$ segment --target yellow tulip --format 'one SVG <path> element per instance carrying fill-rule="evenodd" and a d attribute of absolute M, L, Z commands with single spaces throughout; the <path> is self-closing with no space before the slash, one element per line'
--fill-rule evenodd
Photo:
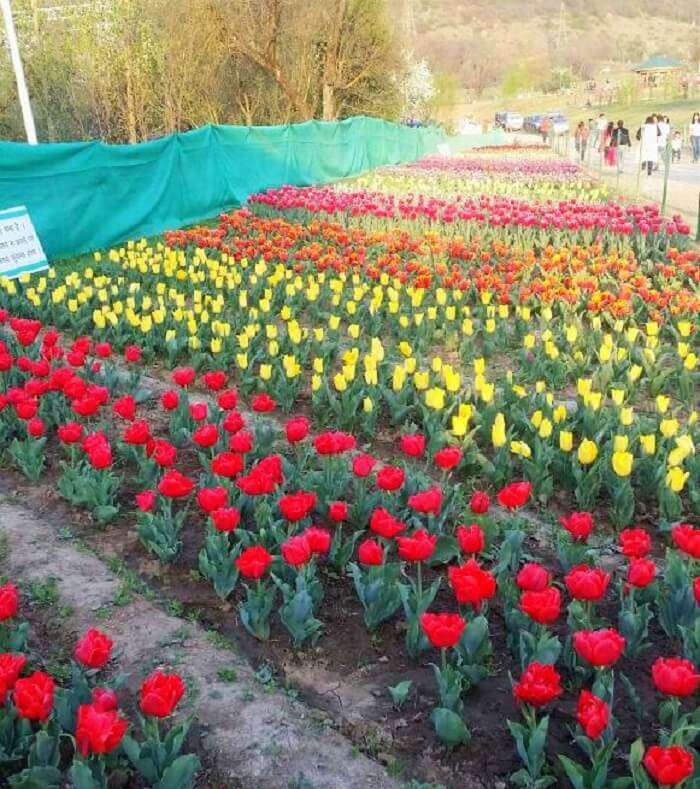
<path fill-rule="evenodd" d="M 452 433 L 457 437 L 462 437 L 466 435 L 468 431 L 469 418 L 457 414 L 452 416 Z"/>
<path fill-rule="evenodd" d="M 681 336 L 685 338 L 689 337 L 692 330 L 692 323 L 688 321 L 680 321 L 677 328 Z"/>
<path fill-rule="evenodd" d="M 342 392 L 347 390 L 348 384 L 346 377 L 342 373 L 338 373 L 333 377 L 334 386 L 337 391 Z"/>
<path fill-rule="evenodd" d="M 557 424 L 565 420 L 567 416 L 567 411 L 565 405 L 558 405 L 553 411 L 552 418 L 553 416 L 553 421 Z"/>
<path fill-rule="evenodd" d="M 370 397 L 365 397 L 363 400 L 363 411 L 366 413 L 371 413 L 373 410 L 373 402 Z"/>
<path fill-rule="evenodd" d="M 430 383 L 429 378 L 429 372 L 418 371 L 413 374 L 413 380 L 415 388 L 419 391 L 423 391 L 427 389 Z"/>
<path fill-rule="evenodd" d="M 697 356 L 693 351 L 687 354 L 684 360 L 684 365 L 683 365 L 686 370 L 690 371 L 694 370 L 697 365 Z"/>
<path fill-rule="evenodd" d="M 640 377 L 642 372 L 643 372 L 643 368 L 639 365 L 632 365 L 629 370 L 627 374 L 629 381 L 633 383 L 637 381 Z"/>
<path fill-rule="evenodd" d="M 620 410 L 620 423 L 624 426 L 629 426 L 633 424 L 634 420 L 634 409 L 631 407 L 627 407 Z"/>
<path fill-rule="evenodd" d="M 542 410 L 537 410 L 532 414 L 531 418 L 531 422 L 535 428 L 539 428 L 543 418 Z"/>
<path fill-rule="evenodd" d="M 653 455 L 656 450 L 656 438 L 655 434 L 647 434 L 643 435 L 640 435 L 640 444 L 645 455 Z"/>
<path fill-rule="evenodd" d="M 661 420 L 659 427 L 661 432 L 664 437 L 668 438 L 673 437 L 677 433 L 679 429 L 679 425 L 678 421 L 674 418 L 668 418 Z"/>
<path fill-rule="evenodd" d="M 495 448 L 499 448 L 505 445 L 506 441 L 506 432 L 505 419 L 502 413 L 499 412 L 496 416 L 493 423 L 491 433 L 492 443 Z"/>
<path fill-rule="evenodd" d="M 531 458 L 532 454 L 531 450 L 527 443 L 520 441 L 511 441 L 510 448 L 511 452 L 520 456 L 527 459 Z"/>
<path fill-rule="evenodd" d="M 425 392 L 425 399 L 426 405 L 434 410 L 443 410 L 445 403 L 445 391 L 438 387 L 434 387 Z"/>
<path fill-rule="evenodd" d="M 621 406 L 624 401 L 625 395 L 625 391 L 622 389 L 611 389 L 611 398 L 613 402 L 617 407 Z"/>
<path fill-rule="evenodd" d="M 494 397 L 495 387 L 493 383 L 484 382 L 481 388 L 480 395 L 481 399 L 486 403 L 488 403 L 492 401 Z"/>
<path fill-rule="evenodd" d="M 544 418 L 541 423 L 539 429 L 538 434 L 540 438 L 545 439 L 549 438 L 552 434 L 552 424 L 550 420 L 546 418 Z"/>
<path fill-rule="evenodd" d="M 591 465 L 595 460 L 598 453 L 598 448 L 594 441 L 588 439 L 584 439 L 579 446 L 577 454 L 579 462 L 583 465 Z"/>
<path fill-rule="evenodd" d="M 627 477 L 631 474 L 633 463 L 633 456 L 630 452 L 624 451 L 614 451 L 612 458 L 612 467 L 616 474 L 621 477 Z"/>
<path fill-rule="evenodd" d="M 629 440 L 628 436 L 624 435 L 615 435 L 613 441 L 613 448 L 615 452 L 624 452 L 628 450 L 629 444 Z"/>
<path fill-rule="evenodd" d="M 569 431 L 560 431 L 559 436 L 559 444 L 560 450 L 566 452 L 570 452 L 573 447 L 573 434 Z"/>
<path fill-rule="evenodd" d="M 668 470 L 666 477 L 666 484 L 671 490 L 677 493 L 682 491 L 689 476 L 689 471 L 684 471 L 679 467 L 673 467 Z"/>
<path fill-rule="evenodd" d="M 670 404 L 670 397 L 662 394 L 658 394 L 656 398 L 656 405 L 657 411 L 661 414 L 665 414 Z"/>

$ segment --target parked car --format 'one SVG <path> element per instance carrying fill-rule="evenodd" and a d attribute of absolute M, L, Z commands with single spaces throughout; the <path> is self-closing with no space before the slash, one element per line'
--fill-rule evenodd
<path fill-rule="evenodd" d="M 496 126 L 502 128 L 507 131 L 520 131 L 523 127 L 523 118 L 521 114 L 509 111 L 503 111 L 495 113 L 495 122 Z"/>
<path fill-rule="evenodd" d="M 566 116 L 561 113 L 552 113 L 548 116 L 552 123 L 552 133 L 555 135 L 560 135 L 568 133 L 570 130 L 569 122 Z"/>
<path fill-rule="evenodd" d="M 523 127 L 524 131 L 531 133 L 539 133 L 539 130 L 542 119 L 544 116 L 540 114 L 535 114 L 524 117 Z"/>

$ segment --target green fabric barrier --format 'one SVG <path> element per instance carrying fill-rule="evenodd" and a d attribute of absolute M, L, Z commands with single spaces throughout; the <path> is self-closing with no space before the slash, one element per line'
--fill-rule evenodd
<path fill-rule="evenodd" d="M 211 126 L 134 145 L 110 145 L 96 141 L 31 145 L 0 141 L 0 209 L 20 205 L 27 206 L 47 256 L 53 259 L 82 253 L 199 221 L 245 201 L 251 193 L 285 184 L 301 186 L 328 182 L 384 165 L 412 161 L 434 151 L 446 138 L 438 128 L 412 128 L 368 117 L 357 117 L 339 122 L 311 121 L 292 125 L 259 127 Z"/>

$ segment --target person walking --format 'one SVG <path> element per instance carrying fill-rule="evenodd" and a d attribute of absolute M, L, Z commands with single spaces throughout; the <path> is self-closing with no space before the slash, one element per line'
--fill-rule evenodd
<path fill-rule="evenodd" d="M 645 122 L 639 130 L 637 134 L 637 138 L 641 144 L 641 168 L 646 170 L 649 177 L 658 161 L 658 151 L 659 153 L 658 139 L 660 132 L 653 116 L 648 116 Z"/>
<path fill-rule="evenodd" d="M 589 127 L 582 121 L 580 121 L 575 130 L 574 137 L 575 149 L 582 164 L 584 162 L 589 138 Z"/>
<path fill-rule="evenodd" d="M 631 143 L 628 129 L 624 125 L 624 120 L 618 120 L 617 125 L 612 132 L 611 146 L 615 149 L 616 154 L 617 173 L 623 172 L 625 147 L 631 148 Z"/>
<path fill-rule="evenodd" d="M 544 144 L 548 143 L 549 134 L 552 127 L 550 118 L 548 116 L 544 116 L 541 120 L 539 130 Z"/>
<path fill-rule="evenodd" d="M 604 154 L 604 158 L 605 164 L 611 167 L 615 166 L 616 162 L 616 149 L 612 144 L 612 138 L 615 127 L 613 122 L 609 122 L 603 134 L 602 147 Z"/>
<path fill-rule="evenodd" d="M 682 143 L 682 137 L 680 131 L 676 130 L 673 134 L 671 140 L 671 161 L 680 163 L 681 159 Z"/>
<path fill-rule="evenodd" d="M 593 146 L 599 150 L 601 149 L 601 141 L 607 127 L 608 123 L 604 113 L 601 113 L 598 118 L 595 124 L 595 136 L 593 142 Z"/>
<path fill-rule="evenodd" d="M 670 122 L 668 116 L 658 115 L 657 124 L 659 132 L 658 140 L 659 156 L 659 160 L 666 161 L 667 153 L 667 145 L 669 140 L 671 128 Z M 658 160 L 654 169 L 658 170 Z"/>
<path fill-rule="evenodd" d="M 689 134 L 692 153 L 694 163 L 698 163 L 700 160 L 700 113 L 696 112 L 692 117 L 689 129 Z"/>

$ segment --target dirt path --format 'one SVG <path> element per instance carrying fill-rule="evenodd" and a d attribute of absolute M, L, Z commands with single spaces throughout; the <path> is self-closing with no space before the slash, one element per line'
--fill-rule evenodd
<path fill-rule="evenodd" d="M 5 554 L 0 568 L 5 575 L 26 584 L 54 580 L 61 604 L 69 612 L 64 627 L 77 633 L 96 624 L 110 634 L 120 648 L 119 669 L 127 675 L 127 688 L 134 692 L 143 676 L 157 665 L 173 667 L 185 677 L 188 685 L 189 712 L 196 713 L 199 742 L 195 745 L 213 765 L 218 785 L 243 789 L 279 789 L 299 786 L 308 789 L 390 789 L 398 785 L 383 768 L 352 748 L 350 741 L 328 726 L 326 716 L 292 699 L 279 689 L 263 688 L 248 663 L 235 652 L 212 643 L 211 635 L 197 624 L 169 615 L 137 593 L 127 605 L 113 605 L 123 583 L 101 560 L 72 539 L 66 537 L 47 519 L 40 519 L 16 500 L 8 480 L 0 475 L 0 535 L 5 539 Z"/>

